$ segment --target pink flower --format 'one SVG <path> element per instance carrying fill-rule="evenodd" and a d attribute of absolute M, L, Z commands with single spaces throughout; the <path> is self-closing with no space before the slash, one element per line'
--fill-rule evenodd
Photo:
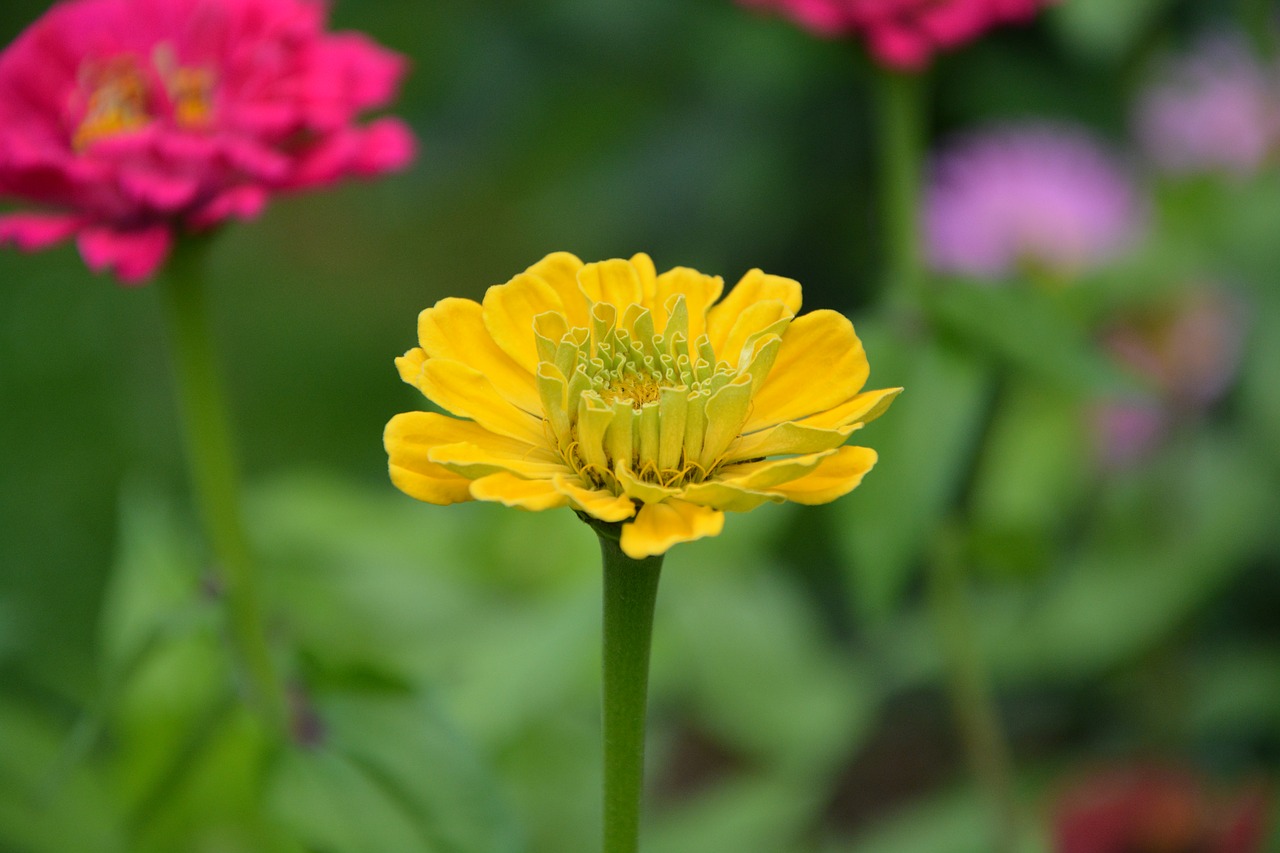
<path fill-rule="evenodd" d="M 109 270 L 127 284 L 146 281 L 166 259 L 178 231 L 202 231 L 229 219 L 254 219 L 273 193 L 324 186 L 348 176 L 371 176 L 404 167 L 413 157 L 415 141 L 404 123 L 387 117 L 362 126 L 354 124 L 359 112 L 384 105 L 394 96 L 406 62 L 358 33 L 325 33 L 326 7 L 312 0 L 65 0 L 40 18 L 0 55 L 0 194 L 34 203 L 40 210 L 0 215 L 0 241 L 33 251 L 75 236 L 84 261 L 96 271 Z"/>
<path fill-rule="evenodd" d="M 1130 853 L 1134 851 L 1164 851 L 1178 853 L 1261 853 L 1265 839 L 1268 807 L 1265 790 L 1258 784 L 1230 794 L 1210 790 L 1205 782 L 1186 770 L 1160 766 L 1137 766 L 1102 771 L 1085 777 L 1059 798 L 1053 820 L 1055 853 Z"/>
<path fill-rule="evenodd" d="M 1159 444 L 1177 418 L 1196 417 L 1221 399 L 1228 391 L 1242 361 L 1245 318 L 1243 307 L 1234 298 L 1216 289 L 1206 288 L 1188 292 L 1166 305 L 1121 318 L 1106 331 L 1102 344 L 1115 360 L 1147 382 L 1154 396 L 1144 400 L 1102 400 L 1093 406 L 1093 424 L 1102 464 L 1110 468 L 1123 467 L 1145 456 Z"/>
<path fill-rule="evenodd" d="M 1220 37 L 1203 43 L 1189 55 L 1166 64 L 1159 80 L 1142 95 L 1137 108 L 1136 129 L 1140 142 L 1155 164 L 1169 173 L 1187 173 L 1220 170 L 1245 176 L 1258 170 L 1280 147 L 1280 67 L 1265 65 L 1253 56 L 1242 38 Z"/>
<path fill-rule="evenodd" d="M 935 52 L 959 46 L 976 38 L 988 29 L 1003 23 L 1028 21 L 1044 6 L 1056 0 L 739 0 L 746 5 L 778 11 L 817 35 L 826 37 L 857 36 L 865 38 L 874 57 L 883 64 L 899 70 L 918 71 L 927 66 Z"/>
<path fill-rule="evenodd" d="M 1142 207 L 1126 173 L 1097 141 L 1083 131 L 1050 125 L 1005 126 L 965 137 L 935 158 L 924 200 L 923 227 L 929 264 L 935 271 L 997 280 L 1027 266 L 1059 276 L 1076 274 L 1110 260 L 1132 244 L 1142 223 Z"/>

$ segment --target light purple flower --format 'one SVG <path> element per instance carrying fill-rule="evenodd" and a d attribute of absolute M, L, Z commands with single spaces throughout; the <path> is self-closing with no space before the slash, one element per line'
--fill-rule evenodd
<path fill-rule="evenodd" d="M 1135 130 L 1141 146 L 1157 167 L 1169 173 L 1183 174 L 1218 170 L 1245 175 L 1256 172 L 1280 146 L 1280 68 L 1265 66 L 1255 58 L 1241 38 L 1219 36 L 1201 43 L 1192 53 L 1166 62 L 1157 81 L 1141 96 L 1136 109 Z"/>
<path fill-rule="evenodd" d="M 1065 278 L 1098 266 L 1126 250 L 1136 239 L 1143 219 L 1142 206 L 1126 173 L 1101 144 L 1083 130 L 1058 125 L 1036 124 L 1003 126 L 965 136 L 935 158 L 925 196 L 923 222 L 928 263 L 937 272 L 991 279 L 1003 278 L 1020 269 L 1034 269 Z"/>

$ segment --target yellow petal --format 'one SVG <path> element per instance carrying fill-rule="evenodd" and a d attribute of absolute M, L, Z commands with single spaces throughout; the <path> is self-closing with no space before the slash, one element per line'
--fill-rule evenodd
<path fill-rule="evenodd" d="M 793 315 L 799 312 L 801 305 L 801 285 L 794 280 L 766 274 L 758 269 L 753 269 L 746 274 L 721 302 L 710 309 L 707 318 L 707 333 L 716 352 L 722 352 L 724 343 L 738 318 L 750 305 L 763 301 L 774 300 L 782 302 Z"/>
<path fill-rule="evenodd" d="M 536 370 L 539 359 L 534 329 L 534 317 L 548 311 L 564 313 L 565 307 L 557 291 L 541 277 L 522 272 L 505 284 L 492 286 L 487 291 L 483 301 L 483 322 L 490 335 L 500 348 L 520 366 L 532 375 Z"/>
<path fill-rule="evenodd" d="M 645 253 L 637 253 L 630 258 L 630 262 L 635 269 L 640 279 L 643 305 L 653 308 L 657 290 L 657 277 L 656 268 L 650 256 Z"/>
<path fill-rule="evenodd" d="M 492 338 L 484 323 L 484 310 L 480 304 L 468 299 L 446 298 L 420 313 L 418 323 L 419 344 L 427 357 L 448 359 L 463 362 L 483 373 L 503 396 L 515 405 L 535 415 L 540 415 L 542 410 L 533 375 L 510 357 Z"/>
<path fill-rule="evenodd" d="M 754 398 L 752 413 L 743 429 L 744 433 L 828 410 L 852 398 L 864 386 L 869 370 L 863 348 L 849 320 L 839 313 L 828 310 L 820 310 L 795 318 L 783 334 L 782 345 L 772 369 Z"/>
<path fill-rule="evenodd" d="M 830 502 L 854 489 L 876 462 L 877 454 L 873 449 L 857 446 L 845 446 L 823 460 L 819 466 L 806 475 L 769 491 L 797 503 L 812 505 Z"/>
<path fill-rule="evenodd" d="M 739 367 L 742 359 L 744 345 L 754 335 L 767 329 L 782 320 L 791 319 L 794 315 L 782 302 L 775 300 L 768 300 L 749 305 L 736 319 L 732 328 L 721 345 L 715 350 L 719 359 L 727 362 L 734 367 Z M 785 330 L 780 326 L 777 331 L 780 335 Z"/>
<path fill-rule="evenodd" d="M 471 481 L 437 466 L 432 466 L 428 463 L 411 462 L 399 465 L 393 457 L 389 463 L 389 473 L 392 483 L 404 493 L 418 500 L 437 505 L 448 505 L 472 500 L 470 492 Z"/>
<path fill-rule="evenodd" d="M 626 496 L 616 496 L 609 492 L 594 488 L 577 477 L 561 476 L 554 477 L 552 482 L 557 491 L 566 497 L 574 508 L 599 520 L 609 522 L 622 521 L 633 516 L 636 511 L 635 504 Z"/>
<path fill-rule="evenodd" d="M 529 479 L 549 479 L 554 476 L 572 471 L 563 461 L 548 452 L 539 453 L 535 451 L 522 455 L 500 447 L 496 443 L 483 445 L 469 442 L 436 445 L 428 453 L 428 460 L 470 479 L 476 479 L 500 472 L 507 472 Z"/>
<path fill-rule="evenodd" d="M 665 487 L 641 480 L 625 465 L 618 465 L 615 471 L 615 475 L 625 494 L 631 498 L 646 503 L 657 503 L 679 494 L 679 489 Z"/>
<path fill-rule="evenodd" d="M 585 265 L 578 275 L 578 281 L 582 292 L 590 302 L 611 304 L 618 309 L 618 315 L 622 314 L 629 304 L 644 304 L 642 282 L 640 273 L 629 261 L 621 259 L 613 259 Z"/>
<path fill-rule="evenodd" d="M 749 375 L 741 374 L 710 397 L 706 404 L 706 430 L 697 459 L 704 470 L 709 470 L 721 461 L 722 455 L 742 431 L 742 426 L 750 411 L 751 401 L 751 383 Z"/>
<path fill-rule="evenodd" d="M 620 541 L 622 551 L 634 560 L 664 554 L 672 545 L 719 534 L 723 528 L 724 516 L 720 511 L 679 500 L 673 499 L 656 504 L 644 504 L 636 515 L 635 520 L 623 526 Z"/>
<path fill-rule="evenodd" d="M 837 453 L 834 449 L 799 456 L 730 465 L 722 467 L 715 478 L 718 481 L 744 489 L 764 491 L 797 479 L 820 467 L 823 460 Z"/>
<path fill-rule="evenodd" d="M 782 496 L 743 488 L 737 485 L 714 480 L 684 488 L 680 496 L 684 500 L 718 510 L 738 512 L 746 512 L 756 508 L 766 502 L 778 503 L 785 500 Z"/>
<path fill-rule="evenodd" d="M 442 415 L 423 412 L 410 412 L 397 415 L 391 419 L 384 432 L 384 445 L 389 457 L 389 471 L 392 482 L 401 490 L 410 496 L 429 503 L 444 505 L 470 500 L 470 480 L 429 461 L 427 454 L 432 445 L 436 421 L 455 421 Z"/>
<path fill-rule="evenodd" d="M 395 364 L 402 380 L 406 383 L 420 388 L 420 375 L 422 366 L 426 359 L 426 353 L 421 349 L 416 347 L 406 352 L 405 355 L 395 359 Z"/>
<path fill-rule="evenodd" d="M 554 289 L 559 296 L 563 307 L 563 311 L 570 328 L 589 328 L 589 307 L 581 292 L 578 282 L 577 276 L 583 265 L 582 261 L 572 254 L 565 252 L 558 252 L 550 254 L 526 270 L 526 274 L 540 279 Z"/>
<path fill-rule="evenodd" d="M 888 388 L 864 392 L 833 408 L 807 417 L 797 422 L 803 426 L 824 429 L 840 428 L 846 426 L 866 424 L 883 414 L 898 394 L 902 392 L 903 388 Z"/>
<path fill-rule="evenodd" d="M 739 437 L 730 447 L 725 456 L 726 463 L 775 456 L 808 454 L 840 447 L 856 428 L 856 424 L 829 429 L 817 428 L 792 422 L 787 422 L 770 428 Z"/>
<path fill-rule="evenodd" d="M 538 511 L 565 506 L 568 502 L 549 480 L 528 480 L 503 472 L 489 475 L 471 482 L 470 489 L 471 495 L 474 499 L 501 503 L 510 507 L 517 507 L 532 511 Z"/>
<path fill-rule="evenodd" d="M 688 313 L 688 340 L 695 340 L 705 332 L 706 313 L 723 291 L 723 280 L 717 276 L 708 276 L 690 268 L 676 267 L 658 276 L 654 293 L 649 306 L 654 314 L 657 331 L 662 334 L 668 319 L 666 307 L 673 296 L 679 294 L 684 296 Z"/>
<path fill-rule="evenodd" d="M 484 374 L 461 362 L 444 359 L 429 359 L 424 364 L 421 373 L 420 387 L 432 401 L 456 415 L 474 420 L 486 429 L 537 446 L 545 446 L 547 442 L 543 421 L 513 405 L 497 392 Z"/>

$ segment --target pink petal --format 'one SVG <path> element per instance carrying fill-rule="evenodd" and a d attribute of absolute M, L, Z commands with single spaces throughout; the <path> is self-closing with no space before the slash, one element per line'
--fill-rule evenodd
<path fill-rule="evenodd" d="M 122 172 L 120 180 L 122 189 L 134 200 L 160 212 L 172 213 L 188 205 L 194 197 L 200 186 L 199 179 L 191 176 L 175 176 L 149 170 L 127 170 Z"/>
<path fill-rule="evenodd" d="M 0 244 L 11 243 L 24 251 L 36 251 L 47 248 L 71 237 L 81 225 L 81 218 L 71 215 L 14 214 L 0 217 Z"/>
<path fill-rule="evenodd" d="M 272 181 L 283 179 L 289 171 L 288 158 L 259 142 L 245 138 L 233 137 L 223 140 L 223 153 L 230 165 L 259 180 Z"/>
<path fill-rule="evenodd" d="M 258 186 L 246 185 L 231 189 L 216 197 L 188 218 L 189 225 L 197 229 L 206 229 L 227 219 L 249 220 L 257 217 L 265 207 L 267 200 L 267 192 Z"/>
<path fill-rule="evenodd" d="M 130 231 L 118 231 L 108 227 L 93 227 L 82 230 L 78 239 L 79 249 L 87 265 L 96 272 L 111 271 L 124 283 L 132 285 L 143 283 L 153 275 L 167 257 L 172 241 L 172 235 L 166 225 L 154 225 L 143 229 Z"/>
<path fill-rule="evenodd" d="M 300 158 L 288 183 L 293 188 L 322 186 L 333 182 L 348 172 L 361 153 L 363 143 L 362 134 L 354 129 L 345 129 L 330 134 Z"/>
<path fill-rule="evenodd" d="M 931 47 L 927 39 L 921 34 L 900 26 L 885 26 L 871 33 L 871 49 L 874 55 L 885 64 L 902 71 L 921 71 L 926 67 L 931 56 Z"/>
<path fill-rule="evenodd" d="M 417 152 L 417 141 L 409 127 L 402 121 L 392 118 L 385 118 L 374 122 L 366 128 L 363 134 L 363 146 L 355 165 L 356 174 L 368 177 L 403 169 L 411 163 Z"/>

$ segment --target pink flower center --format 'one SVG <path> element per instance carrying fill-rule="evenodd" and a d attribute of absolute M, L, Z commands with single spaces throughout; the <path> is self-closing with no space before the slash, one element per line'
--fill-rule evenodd
<path fill-rule="evenodd" d="M 118 56 L 103 64 L 88 66 L 82 75 L 88 89 L 85 113 L 73 136 L 74 147 L 80 151 L 101 139 L 140 129 L 149 123 L 147 83 L 135 59 L 130 56 Z"/>
<path fill-rule="evenodd" d="M 80 152 L 99 140 L 143 129 L 165 112 L 177 128 L 189 130 L 204 129 L 212 123 L 215 76 L 208 68 L 179 66 L 171 45 L 160 44 L 153 53 L 152 68 L 146 68 L 131 54 L 118 55 L 106 61 L 89 61 L 81 73 L 84 111 L 72 138 L 75 149 Z"/>

